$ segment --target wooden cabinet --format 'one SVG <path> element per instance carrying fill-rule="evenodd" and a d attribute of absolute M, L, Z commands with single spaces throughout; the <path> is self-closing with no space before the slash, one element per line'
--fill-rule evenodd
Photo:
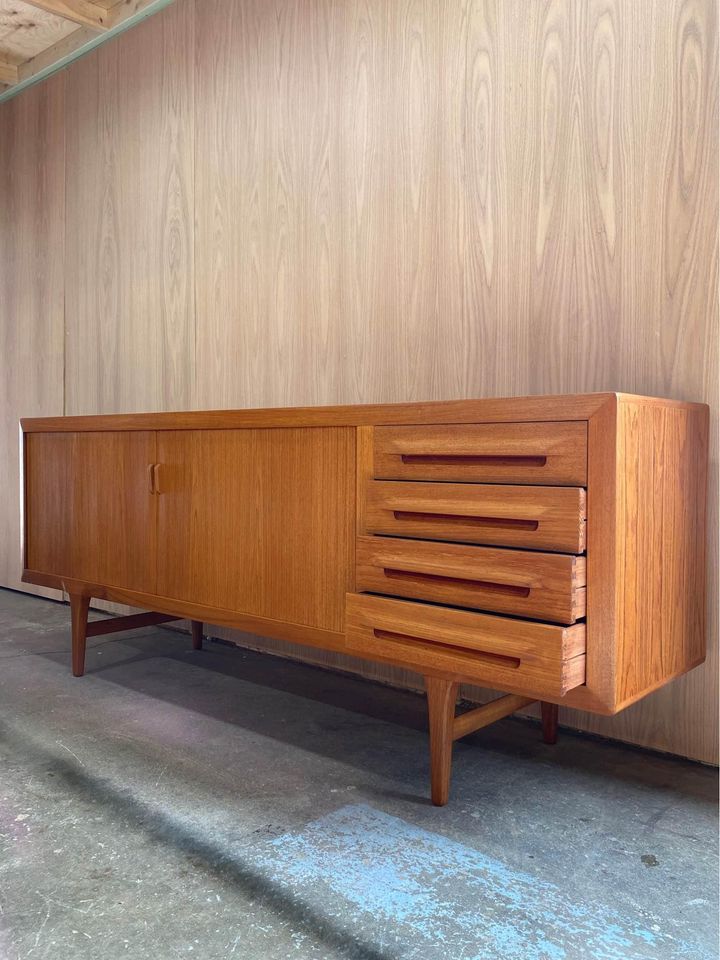
<path fill-rule="evenodd" d="M 425 675 L 430 713 L 433 800 L 447 801 L 451 741 L 534 700 L 542 701 L 544 735 L 552 741 L 559 703 L 605 714 L 615 713 L 705 659 L 705 479 L 707 464 L 707 407 L 610 393 L 582 396 L 371 406 L 24 420 L 25 581 L 67 589 L 73 609 L 73 670 L 82 674 L 86 634 L 137 625 L 139 616 L 85 627 L 89 598 L 101 597 L 148 609 L 147 623 L 178 616 L 192 619 L 194 644 L 200 647 L 203 621 L 397 664 Z M 506 697 L 455 719 L 454 696 L 462 680 L 502 690 Z"/>

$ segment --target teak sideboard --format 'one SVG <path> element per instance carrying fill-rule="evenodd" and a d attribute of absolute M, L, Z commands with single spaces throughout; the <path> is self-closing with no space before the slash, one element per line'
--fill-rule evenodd
<path fill-rule="evenodd" d="M 428 695 L 432 800 L 439 805 L 448 800 L 452 741 L 535 701 L 541 701 L 544 738 L 554 741 L 558 704 L 611 715 L 702 662 L 705 655 L 705 502 L 708 420 L 707 406 L 618 394 L 583 395 L 358 406 L 23 419 L 24 581 L 65 590 L 71 602 L 73 672 L 83 674 L 86 636 L 179 618 L 193 621 L 193 645 L 201 648 L 204 622 L 404 666 L 425 676 Z M 490 703 L 455 717 L 457 685 L 464 680 L 505 693 Z M 87 623 L 92 597 L 145 608 L 149 613 Z"/>

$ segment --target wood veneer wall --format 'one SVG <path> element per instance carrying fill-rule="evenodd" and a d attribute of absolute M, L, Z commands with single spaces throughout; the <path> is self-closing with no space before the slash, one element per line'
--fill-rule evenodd
<path fill-rule="evenodd" d="M 64 77 L 55 77 L 0 106 L 0 541 L 0 584 L 20 588 L 20 526 L 19 418 L 28 410 L 44 416 L 63 414 L 63 343 L 65 175 L 64 136 Z M 32 588 L 35 593 L 57 596 L 54 591 Z"/>
<path fill-rule="evenodd" d="M 718 414 L 718 48 L 716 0 L 232 0 L 181 1 L 0 109 L 0 338 L 3 381 L 0 574 L 4 584 L 18 587 L 17 421 L 18 415 L 406 400 L 615 389 L 711 402 Z M 612 720 L 566 714 L 560 719 L 621 738 L 713 762 L 717 757 L 717 450 L 714 445 L 711 487 L 711 654 L 705 665 Z M 412 683 L 410 674 L 363 665 L 374 677 Z M 353 666 L 352 661 L 297 649 L 323 663 Z"/>

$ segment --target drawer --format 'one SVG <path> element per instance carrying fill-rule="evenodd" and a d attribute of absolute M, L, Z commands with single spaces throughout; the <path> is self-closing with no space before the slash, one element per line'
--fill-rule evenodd
<path fill-rule="evenodd" d="M 358 532 L 402 537 L 520 547 L 580 554 L 585 548 L 585 492 L 582 488 L 505 485 L 407 482 L 371 480 L 367 484 L 363 514 L 365 527 Z"/>
<path fill-rule="evenodd" d="M 411 598 L 462 607 L 493 611 L 570 624 L 585 616 L 586 558 L 564 554 L 542 553 L 379 537 L 362 537 L 357 540 L 356 561 L 357 590 Z"/>
<path fill-rule="evenodd" d="M 348 594 L 346 605 L 346 643 L 348 652 L 398 664 L 420 672 L 428 672 L 540 698 L 557 698 L 585 682 L 585 623 L 562 626 L 472 612 L 362 594 Z"/>
<path fill-rule="evenodd" d="M 537 422 L 426 426 L 377 427 L 374 432 L 374 476 L 379 479 L 434 480 L 445 481 L 585 486 L 587 477 L 587 421 L 563 422 Z"/>

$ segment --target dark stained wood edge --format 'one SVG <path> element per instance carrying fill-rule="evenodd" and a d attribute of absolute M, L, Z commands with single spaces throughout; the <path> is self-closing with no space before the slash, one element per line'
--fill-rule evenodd
<path fill-rule="evenodd" d="M 89 622 L 86 629 L 86 637 L 98 636 L 140 628 L 183 619 L 177 616 L 152 612 L 142 613 Z"/>
<path fill-rule="evenodd" d="M 543 701 L 541 704 L 541 713 L 542 735 L 544 743 L 551 745 L 556 744 L 558 732 L 558 705 L 550 702 Z"/>
<path fill-rule="evenodd" d="M 21 423 L 24 432 L 191 429 L 229 429 L 247 427 L 350 426 L 470 423 L 477 422 L 522 422 L 584 420 L 594 415 L 615 394 L 590 394 L 497 399 L 475 399 L 387 404 L 203 411 L 38 418 L 22 418 Z"/>
<path fill-rule="evenodd" d="M 367 486 L 374 473 L 374 430 L 372 426 L 361 426 L 356 429 L 356 473 L 355 480 L 356 484 L 354 522 L 354 537 L 351 560 L 352 575 L 351 580 L 353 592 L 357 592 L 357 551 L 360 538 L 364 535 L 366 527 L 366 511 L 367 503 L 366 496 Z"/>
<path fill-rule="evenodd" d="M 87 632 L 87 621 L 90 598 L 81 594 L 70 593 L 71 621 L 71 650 L 72 672 L 74 677 L 80 677 L 84 676 Z"/>
<path fill-rule="evenodd" d="M 21 495 L 20 506 L 21 515 L 20 520 L 21 554 L 21 561 L 24 570 L 28 565 L 27 511 L 26 506 L 28 502 L 28 480 L 27 457 L 27 438 L 24 432 L 19 432 L 20 449 L 19 454 L 19 463 L 21 472 L 20 483 L 20 491 Z"/>
<path fill-rule="evenodd" d="M 507 694 L 459 715 L 454 718 L 452 735 L 454 740 L 460 739 L 535 703 L 534 699 L 517 695 Z"/>

